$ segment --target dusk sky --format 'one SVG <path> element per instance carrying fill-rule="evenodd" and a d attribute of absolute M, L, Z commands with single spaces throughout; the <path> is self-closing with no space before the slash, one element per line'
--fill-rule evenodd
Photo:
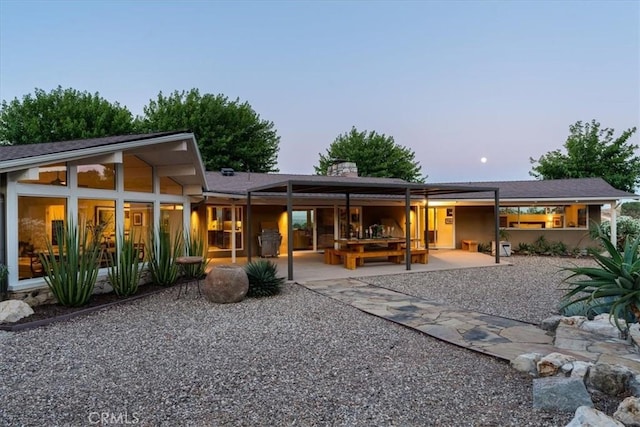
<path fill-rule="evenodd" d="M 136 116 L 160 92 L 197 88 L 203 93 L 219 94 L 249 102 L 262 119 L 273 121 L 281 138 L 278 167 L 282 173 L 312 174 L 320 156 L 338 135 L 355 128 L 394 136 L 395 142 L 414 151 L 428 182 L 449 182 L 530 179 L 530 159 L 563 146 L 572 123 L 594 119 L 619 133 L 640 123 L 640 1 L 579 1 L 340 2 L 248 1 L 226 2 L 202 1 L 0 1 L 0 98 L 8 101 L 41 88 L 48 92 L 58 86 L 92 92 L 125 106 Z M 640 143 L 637 132 L 632 142 Z"/>

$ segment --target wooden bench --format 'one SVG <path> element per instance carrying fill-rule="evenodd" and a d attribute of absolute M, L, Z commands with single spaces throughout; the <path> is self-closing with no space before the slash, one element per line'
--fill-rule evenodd
<path fill-rule="evenodd" d="M 342 259 L 344 255 L 348 251 L 336 249 L 330 248 L 326 248 L 324 252 L 324 264 L 337 265 L 343 263 Z"/>
<path fill-rule="evenodd" d="M 470 252 L 478 252 L 478 242 L 474 240 L 462 240 L 462 247 L 461 245 L 462 250 L 467 250 Z"/>
<path fill-rule="evenodd" d="M 411 249 L 411 263 L 416 263 L 427 264 L 428 262 L 428 250 L 426 249 Z"/>
<path fill-rule="evenodd" d="M 343 251 L 345 268 L 355 270 L 357 265 L 363 265 L 358 263 L 366 258 L 387 257 L 388 261 L 399 264 L 403 262 L 405 250 L 374 250 L 361 252 L 351 251 L 352 252 Z"/>

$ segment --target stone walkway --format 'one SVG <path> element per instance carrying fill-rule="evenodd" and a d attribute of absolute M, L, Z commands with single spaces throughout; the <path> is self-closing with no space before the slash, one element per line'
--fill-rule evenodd
<path fill-rule="evenodd" d="M 545 355 L 554 352 L 561 352 L 568 355 L 573 355 L 576 359 L 594 362 L 599 361 L 627 366 L 640 373 L 640 355 L 624 340 L 610 338 L 576 329 L 568 326 L 560 325 L 555 337 L 535 325 L 511 319 L 467 310 L 426 300 L 352 279 L 333 279 L 299 283 L 308 289 L 350 305 L 365 312 L 413 329 L 455 345 L 510 361 L 525 353 L 537 352 Z"/>

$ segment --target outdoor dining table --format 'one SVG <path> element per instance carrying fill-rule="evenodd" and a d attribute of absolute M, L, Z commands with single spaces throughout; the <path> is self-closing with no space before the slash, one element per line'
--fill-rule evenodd
<path fill-rule="evenodd" d="M 346 247 L 347 251 L 363 254 L 363 256 L 358 256 L 355 263 L 359 266 L 364 266 L 365 252 L 369 255 L 377 255 L 379 251 L 381 256 L 385 256 L 384 253 L 392 253 L 394 254 L 387 255 L 388 261 L 396 263 L 402 263 L 402 254 L 400 253 L 403 249 L 402 246 L 406 243 L 406 239 L 402 238 L 366 238 L 364 239 L 335 239 L 335 242 L 339 244 L 342 247 Z M 379 250 L 366 250 L 372 245 L 386 247 L 386 251 L 382 252 Z"/>

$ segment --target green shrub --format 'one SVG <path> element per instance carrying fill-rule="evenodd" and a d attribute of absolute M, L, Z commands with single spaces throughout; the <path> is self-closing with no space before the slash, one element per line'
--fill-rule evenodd
<path fill-rule="evenodd" d="M 600 314 L 607 313 L 610 311 L 611 305 L 611 298 L 598 298 L 600 299 L 587 300 L 571 303 L 571 301 L 565 299 L 561 300 L 559 310 L 561 315 L 566 316 L 584 316 L 590 319 Z"/>
<path fill-rule="evenodd" d="M 174 260 L 183 253 L 183 245 L 182 232 L 176 233 L 172 237 L 168 229 L 161 227 L 150 233 L 151 250 L 147 254 L 149 272 L 154 283 L 163 286 L 169 286 L 174 284 L 177 280 L 179 276 L 179 267 Z"/>
<path fill-rule="evenodd" d="M 185 247 L 187 256 L 198 256 L 202 257 L 204 261 L 202 263 L 195 265 L 188 265 L 184 266 L 186 275 L 192 278 L 200 278 L 204 276 L 208 262 L 207 261 L 207 257 L 205 241 L 203 236 L 192 230 L 193 232 L 184 234 Z"/>
<path fill-rule="evenodd" d="M 116 295 L 124 297 L 133 295 L 137 292 L 144 266 L 140 261 L 140 250 L 134 240 L 134 235 L 132 234 L 127 238 L 122 230 L 116 238 L 116 251 L 117 255 L 110 254 L 110 259 L 108 273 L 108 279 Z"/>
<path fill-rule="evenodd" d="M 9 271 L 7 266 L 3 264 L 0 264 L 0 300 L 5 300 L 8 294 L 8 275 Z"/>
<path fill-rule="evenodd" d="M 610 304 L 609 313 L 614 319 L 617 327 L 622 331 L 622 326 L 618 323 L 619 318 L 627 319 L 631 317 L 638 321 L 640 317 L 640 258 L 638 254 L 638 248 L 640 244 L 640 238 L 626 240 L 623 253 L 619 251 L 609 240 L 605 235 L 601 234 L 597 237 L 608 254 L 601 254 L 596 251 L 591 253 L 599 267 L 577 267 L 563 269 L 572 273 L 565 281 L 569 286 L 564 297 L 565 302 L 560 309 L 574 305 L 582 301 L 593 303 L 606 298 Z"/>
<path fill-rule="evenodd" d="M 39 254 L 40 260 L 44 268 L 45 274 L 44 278 L 49 288 L 60 304 L 75 307 L 87 304 L 93 292 L 98 273 L 99 265 L 102 251 L 97 238 L 100 234 L 93 234 L 94 228 L 88 227 L 81 223 L 78 228 L 70 217 L 64 225 L 54 230 L 58 245 L 57 251 L 49 238 L 46 242 L 47 251 Z"/>
<path fill-rule="evenodd" d="M 252 297 L 263 297 L 276 295 L 280 292 L 280 288 L 285 281 L 284 277 L 277 277 L 277 266 L 273 262 L 266 260 L 258 260 L 247 264 L 245 268 L 249 281 L 249 287 L 247 296 Z"/>
<path fill-rule="evenodd" d="M 479 242 L 478 245 L 478 252 L 485 253 L 490 253 L 491 251 L 491 244 L 490 242 L 488 243 Z"/>
<path fill-rule="evenodd" d="M 617 249 L 621 252 L 624 248 L 624 246 L 627 239 L 633 240 L 640 237 L 640 221 L 628 216 L 619 216 L 616 221 Z M 599 224 L 593 222 L 590 228 L 590 235 L 594 240 L 598 240 L 600 234 L 610 240 L 611 234 L 611 225 L 610 221 L 604 221 Z"/>

